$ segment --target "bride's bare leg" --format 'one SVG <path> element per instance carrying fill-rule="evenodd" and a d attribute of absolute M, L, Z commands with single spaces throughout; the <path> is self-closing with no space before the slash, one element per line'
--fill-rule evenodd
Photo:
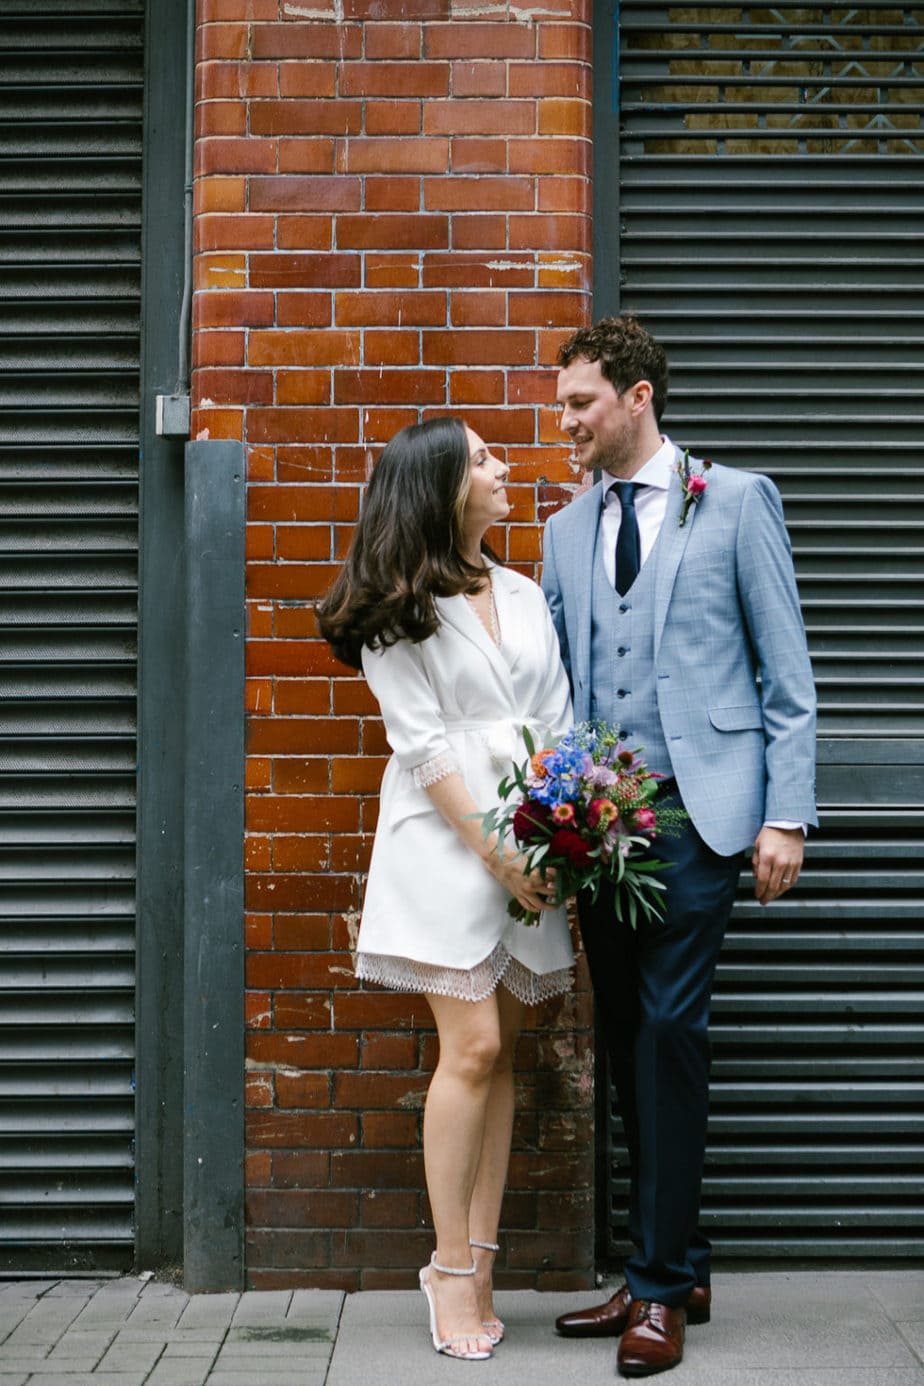
<path fill-rule="evenodd" d="M 508 1171 L 514 1116 L 515 1085 L 514 1078 L 514 1061 L 516 1045 L 525 1017 L 526 1006 L 500 985 L 496 993 L 500 1031 L 500 1046 L 494 1069 L 486 1111 L 480 1159 L 472 1197 L 469 1225 L 471 1239 L 496 1244 L 501 1207 Z M 483 1248 L 472 1248 L 477 1270 L 475 1280 L 479 1312 L 484 1323 L 496 1320 L 492 1296 L 492 1278 L 495 1253 Z"/>
<path fill-rule="evenodd" d="M 482 1151 L 496 1063 L 501 1046 L 498 1007 L 494 994 L 479 1003 L 428 994 L 427 999 L 436 1021 L 440 1046 L 439 1058 L 426 1098 L 423 1135 L 425 1172 L 436 1237 L 436 1261 L 441 1265 L 461 1269 L 472 1265 L 470 1210 Z M 429 1276 L 436 1302 L 439 1337 L 470 1339 L 461 1346 L 474 1349 L 490 1346 L 482 1325 L 474 1278 L 445 1276 L 432 1269 Z"/>

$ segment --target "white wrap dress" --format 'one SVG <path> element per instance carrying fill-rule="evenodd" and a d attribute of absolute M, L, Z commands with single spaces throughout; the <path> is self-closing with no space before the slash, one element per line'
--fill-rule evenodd
<path fill-rule="evenodd" d="M 491 570 L 500 645 L 496 645 L 463 595 L 436 600 L 441 625 L 435 635 L 417 644 L 405 640 L 380 651 L 363 650 L 363 671 L 379 703 L 392 752 L 382 780 L 380 810 L 357 943 L 356 975 L 389 987 L 481 1000 L 501 982 L 526 1004 L 568 990 L 573 953 L 565 908 L 543 912 L 538 926 L 526 927 L 507 914 L 509 895 L 439 814 L 425 788 L 452 772 L 460 773 L 480 811 L 498 804 L 497 783 L 527 756 L 521 728 L 528 725 L 537 746 L 569 729 L 572 719 L 568 684 L 545 599 L 535 582 L 497 565 Z"/>

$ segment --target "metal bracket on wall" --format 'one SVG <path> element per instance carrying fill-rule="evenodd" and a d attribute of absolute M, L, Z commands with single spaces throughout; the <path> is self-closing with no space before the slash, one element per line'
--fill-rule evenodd
<path fill-rule="evenodd" d="M 174 439 L 188 439 L 190 430 L 191 407 L 189 394 L 164 395 L 160 394 L 155 397 L 155 433 L 159 436 Z"/>

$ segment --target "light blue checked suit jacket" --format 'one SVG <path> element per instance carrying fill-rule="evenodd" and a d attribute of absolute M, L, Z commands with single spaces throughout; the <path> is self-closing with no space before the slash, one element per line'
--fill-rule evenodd
<path fill-rule="evenodd" d="M 678 476 L 672 476 L 661 536 L 648 561 L 655 562 L 654 646 L 658 711 L 681 796 L 699 835 L 719 854 L 729 856 L 750 847 L 764 822 L 778 820 L 815 824 L 815 691 L 779 493 L 767 477 L 715 465 L 706 473 L 708 488 L 680 526 L 682 494 Z M 543 584 L 572 686 L 576 721 L 590 716 L 591 664 L 591 564 L 601 561 L 597 551 L 604 484 L 598 483 L 554 516 L 545 527 Z"/>

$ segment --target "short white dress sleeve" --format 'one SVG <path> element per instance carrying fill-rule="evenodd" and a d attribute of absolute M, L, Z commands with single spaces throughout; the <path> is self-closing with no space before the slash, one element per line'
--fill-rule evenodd
<path fill-rule="evenodd" d="M 536 583 L 503 567 L 491 568 L 500 644 L 496 645 L 463 595 L 437 601 L 440 629 L 418 645 L 404 640 L 383 650 L 363 652 L 363 669 L 380 707 L 392 752 L 382 781 L 380 809 L 357 942 L 356 976 L 399 990 L 423 991 L 480 1001 L 501 983 L 528 1005 L 570 989 L 573 952 L 565 908 L 543 912 L 539 925 L 527 928 L 507 914 L 508 895 L 473 852 L 465 847 L 431 802 L 425 788 L 451 772 L 460 772 L 479 810 L 487 810 L 498 804 L 497 783 L 527 755 L 521 728 L 528 726 L 537 745 L 566 731 L 572 722 L 569 688 L 545 599 Z"/>

